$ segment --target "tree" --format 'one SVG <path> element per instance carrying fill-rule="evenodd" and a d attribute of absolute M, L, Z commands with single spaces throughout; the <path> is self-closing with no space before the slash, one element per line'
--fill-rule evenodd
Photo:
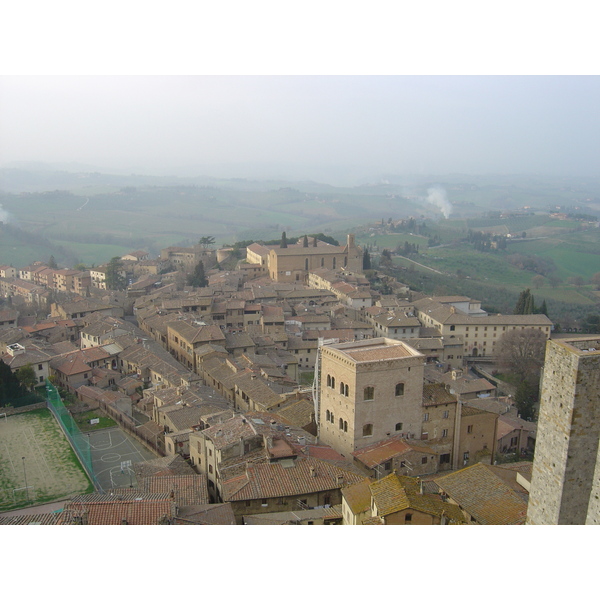
<path fill-rule="evenodd" d="M 518 375 L 522 379 L 528 380 L 533 386 L 537 387 L 544 360 L 546 341 L 546 336 L 540 329 L 517 329 L 506 332 L 499 340 L 496 347 L 496 360 L 501 367 Z"/>
<path fill-rule="evenodd" d="M 286 232 L 284 230 L 282 233 L 280 245 L 280 248 L 286 248 L 288 247 L 287 244 Z"/>
<path fill-rule="evenodd" d="M 532 279 L 532 283 L 537 290 L 543 286 L 545 282 L 545 278 L 541 275 L 535 275 Z"/>
<path fill-rule="evenodd" d="M 187 285 L 195 287 L 206 287 L 208 283 L 205 275 L 203 262 L 199 261 L 194 270 L 194 272 L 187 277 Z"/>
<path fill-rule="evenodd" d="M 306 234 L 305 233 L 303 240 L 303 246 L 304 248 L 308 248 L 309 244 L 308 242 L 308 238 Z"/>
<path fill-rule="evenodd" d="M 566 282 L 570 285 L 574 285 L 578 287 L 584 285 L 584 280 L 582 276 L 573 276 L 568 278 L 567 278 Z"/>
<path fill-rule="evenodd" d="M 20 384 L 22 387 L 29 391 L 33 390 L 33 389 L 37 383 L 37 378 L 34 370 L 30 362 L 26 364 L 26 365 L 18 369 L 16 374 Z"/>
<path fill-rule="evenodd" d="M 106 266 L 105 279 L 107 288 L 113 290 L 122 290 L 126 288 L 127 283 L 125 278 L 122 274 L 123 264 L 119 257 L 113 257 Z"/>
<path fill-rule="evenodd" d="M 203 248 L 207 248 L 215 243 L 215 238 L 212 236 L 204 236 L 200 238 L 199 243 Z"/>
<path fill-rule="evenodd" d="M 16 406 L 20 406 L 19 399 L 30 396 L 29 392 L 21 385 L 19 379 L 16 374 L 13 373 L 8 365 L 1 360 L 0 361 L 0 407 L 9 405 Z"/>
<path fill-rule="evenodd" d="M 58 265 L 53 255 L 51 255 L 48 261 L 48 267 L 54 269 L 58 269 Z"/>
<path fill-rule="evenodd" d="M 318 241 L 316 236 L 313 236 L 313 247 L 317 247 L 318 245 Z"/>
<path fill-rule="evenodd" d="M 525 289 L 520 294 L 512 314 L 532 314 L 527 312 L 529 306 L 531 306 L 531 300 L 532 296 L 529 288 Z"/>
<path fill-rule="evenodd" d="M 363 270 L 367 270 L 371 269 L 371 262 L 369 253 L 366 249 L 363 254 Z"/>
<path fill-rule="evenodd" d="M 518 385 L 515 396 L 515 404 L 518 410 L 520 416 L 524 419 L 529 419 L 533 420 L 534 416 L 534 406 L 536 399 L 536 394 L 535 389 L 528 380 L 524 379 Z"/>

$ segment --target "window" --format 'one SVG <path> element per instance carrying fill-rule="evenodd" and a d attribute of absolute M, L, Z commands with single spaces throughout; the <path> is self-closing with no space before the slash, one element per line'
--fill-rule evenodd
<path fill-rule="evenodd" d="M 345 385 L 344 395 L 347 397 L 349 396 L 349 386 L 347 385 Z"/>
<path fill-rule="evenodd" d="M 213 466 L 211 465 L 209 465 L 209 473 L 213 474 L 211 473 L 213 473 Z"/>
<path fill-rule="evenodd" d="M 440 465 L 445 464 L 450 464 L 450 454 L 448 453 L 446 454 L 444 454 L 440 455 L 439 463 Z"/>
<path fill-rule="evenodd" d="M 347 421 L 344 421 L 344 425 L 343 429 L 345 433 L 346 432 L 348 431 L 348 425 Z"/>
<path fill-rule="evenodd" d="M 326 421 L 329 422 L 330 420 L 330 414 L 331 414 L 329 410 L 326 410 Z"/>
<path fill-rule="evenodd" d="M 423 417 L 423 421 L 425 422 L 429 421 L 429 413 L 424 413 Z"/>
<path fill-rule="evenodd" d="M 342 381 L 340 384 L 340 394 L 344 395 L 344 384 Z"/>
<path fill-rule="evenodd" d="M 367 424 L 363 426 L 363 437 L 371 436 L 373 433 L 373 425 L 371 424 Z"/>
<path fill-rule="evenodd" d="M 467 429 L 467 433 L 472 433 L 473 431 L 473 425 L 468 425 Z"/>
<path fill-rule="evenodd" d="M 339 429 L 342 430 L 343 430 L 343 419 L 340 418 L 339 421 Z"/>
<path fill-rule="evenodd" d="M 391 470 L 392 466 L 392 460 L 385 462 L 384 467 L 384 469 L 388 471 Z"/>
<path fill-rule="evenodd" d="M 329 375 L 327 375 L 327 387 L 331 387 L 331 376 Z"/>
<path fill-rule="evenodd" d="M 443 429 L 442 432 L 442 436 L 443 438 L 448 437 L 448 429 Z"/>
<path fill-rule="evenodd" d="M 469 460 L 469 453 L 468 451 L 463 453 L 463 464 L 467 464 Z"/>
<path fill-rule="evenodd" d="M 401 431 L 403 427 L 403 423 L 396 423 L 395 428 L 396 431 Z"/>
<path fill-rule="evenodd" d="M 332 389 L 335 389 L 335 377 L 331 377 L 331 385 Z"/>
<path fill-rule="evenodd" d="M 451 325 L 450 327 L 450 331 L 455 331 L 455 325 Z"/>
<path fill-rule="evenodd" d="M 421 460 L 421 464 L 427 464 L 428 460 L 426 456 L 423 456 Z"/>
<path fill-rule="evenodd" d="M 38 370 L 42 370 L 43 369 L 43 365 L 42 364 L 38 364 Z"/>
<path fill-rule="evenodd" d="M 412 521 L 412 515 L 411 513 L 407 513 L 406 515 L 405 513 L 405 523 L 411 523 Z"/>
<path fill-rule="evenodd" d="M 443 417 L 444 419 L 448 419 L 449 417 L 449 410 L 448 412 L 447 410 L 443 412 Z"/>
<path fill-rule="evenodd" d="M 404 383 L 397 383 L 395 389 L 395 394 L 396 396 L 400 396 L 404 395 Z"/>
<path fill-rule="evenodd" d="M 364 399 L 365 401 L 374 399 L 374 388 L 373 386 L 369 386 L 365 388 L 364 389 Z"/>

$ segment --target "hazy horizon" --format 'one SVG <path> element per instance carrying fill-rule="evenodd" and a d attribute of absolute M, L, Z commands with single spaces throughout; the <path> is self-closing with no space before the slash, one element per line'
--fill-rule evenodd
<path fill-rule="evenodd" d="M 0 76 L 0 166 L 21 162 L 76 163 L 111 172 L 156 175 L 307 179 L 336 184 L 357 183 L 387 175 L 436 174 L 520 174 L 596 176 L 600 160 L 596 146 L 600 131 L 600 77 L 592 76 L 190 76 Z"/>

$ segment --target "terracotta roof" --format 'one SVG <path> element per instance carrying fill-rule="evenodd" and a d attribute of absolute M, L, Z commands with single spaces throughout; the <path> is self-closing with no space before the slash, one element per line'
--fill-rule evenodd
<path fill-rule="evenodd" d="M 82 498 L 79 502 L 66 502 L 63 512 L 59 515 L 59 524 L 64 525 L 80 524 L 99 525 L 146 525 L 169 524 L 175 515 L 175 503 L 169 499 L 156 500 L 132 499 L 97 501 L 86 501 Z"/>
<path fill-rule="evenodd" d="M 377 344 L 366 344 L 356 343 L 356 346 L 349 346 L 345 348 L 333 347 L 347 357 L 355 362 L 366 362 L 382 360 L 391 360 L 399 358 L 404 358 L 414 356 L 402 343 L 394 344 L 379 343 Z"/>
<path fill-rule="evenodd" d="M 355 458 L 366 466 L 372 468 L 396 456 L 409 452 L 414 451 L 431 455 L 432 451 L 430 449 L 411 445 L 399 437 L 394 437 L 368 446 L 352 453 Z"/>
<path fill-rule="evenodd" d="M 383 517 L 403 510 L 410 509 L 441 517 L 443 512 L 452 524 L 465 524 L 465 519 L 458 506 L 444 502 L 439 496 L 432 494 L 420 493 L 420 484 L 416 478 L 401 476 L 393 473 L 369 485 L 371 494 L 379 515 Z"/>
<path fill-rule="evenodd" d="M 251 465 L 247 465 L 246 472 L 238 477 L 222 482 L 222 493 L 224 501 L 235 501 L 301 495 L 342 488 L 346 485 L 361 481 L 363 477 L 320 460 L 313 458 L 298 458 L 280 462 Z"/>
<path fill-rule="evenodd" d="M 200 525 L 236 525 L 235 517 L 230 503 L 223 503 L 221 504 L 208 504 L 192 506 L 186 506 L 178 508 L 178 514 L 175 520 L 175 525 L 187 525 L 191 524 Z"/>
<path fill-rule="evenodd" d="M 350 509 L 355 515 L 369 510 L 371 505 L 371 494 L 369 486 L 372 480 L 365 478 L 364 480 L 346 487 L 341 490 L 344 498 Z"/>
<path fill-rule="evenodd" d="M 527 510 L 527 502 L 498 476 L 493 473 L 489 466 L 480 463 L 434 479 L 437 485 L 468 513 L 474 517 L 478 523 L 490 525 L 495 524 L 524 524 Z"/>
<path fill-rule="evenodd" d="M 193 474 L 188 475 L 179 475 L 151 477 L 142 478 L 140 488 L 146 492 L 152 494 L 158 493 L 171 495 L 178 507 L 193 505 L 202 505 L 210 503 L 210 498 L 208 493 L 206 476 L 201 474 Z"/>

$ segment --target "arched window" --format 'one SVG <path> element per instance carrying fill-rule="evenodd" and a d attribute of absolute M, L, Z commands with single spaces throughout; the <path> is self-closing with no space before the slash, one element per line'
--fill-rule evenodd
<path fill-rule="evenodd" d="M 363 427 L 363 437 L 371 436 L 373 433 L 373 425 L 371 424 L 365 424 Z"/>
<path fill-rule="evenodd" d="M 330 412 L 328 409 L 326 412 L 326 421 L 329 422 L 330 418 Z"/>
<path fill-rule="evenodd" d="M 333 425 L 334 421 L 334 414 L 335 413 L 331 412 L 330 417 L 330 421 Z"/>
<path fill-rule="evenodd" d="M 344 389 L 345 389 L 343 381 L 342 383 L 341 381 L 340 386 L 339 393 L 343 395 L 344 393 Z"/>
<path fill-rule="evenodd" d="M 396 431 L 401 431 L 403 428 L 403 423 L 396 423 L 395 428 Z"/>
<path fill-rule="evenodd" d="M 331 376 L 329 375 L 327 375 L 327 387 L 331 387 Z"/>
<path fill-rule="evenodd" d="M 345 256 L 344 259 L 344 267 L 347 267 L 347 256 Z"/>
<path fill-rule="evenodd" d="M 348 430 L 348 425 L 347 421 L 344 421 L 344 425 L 343 428 L 344 432 L 347 432 Z"/>
<path fill-rule="evenodd" d="M 333 257 L 332 265 L 332 269 L 335 270 L 336 268 L 336 257 Z"/>
<path fill-rule="evenodd" d="M 322 257 L 321 260 L 321 267 L 324 267 L 324 257 Z"/>
<path fill-rule="evenodd" d="M 344 394 L 347 398 L 349 395 L 349 386 L 346 384 L 345 387 Z"/>
<path fill-rule="evenodd" d="M 331 380 L 331 386 L 334 390 L 335 388 L 335 377 L 332 377 Z"/>
<path fill-rule="evenodd" d="M 341 417 L 339 420 L 339 429 L 343 430 L 343 421 Z"/>
<path fill-rule="evenodd" d="M 400 396 L 404 395 L 404 383 L 397 383 L 395 389 L 395 394 L 396 396 Z"/>
<path fill-rule="evenodd" d="M 364 400 L 373 400 L 374 398 L 374 388 L 373 386 L 369 386 L 364 388 Z"/>
<path fill-rule="evenodd" d="M 305 270 L 308 271 L 309 267 L 309 261 L 307 257 L 305 260 Z"/>

